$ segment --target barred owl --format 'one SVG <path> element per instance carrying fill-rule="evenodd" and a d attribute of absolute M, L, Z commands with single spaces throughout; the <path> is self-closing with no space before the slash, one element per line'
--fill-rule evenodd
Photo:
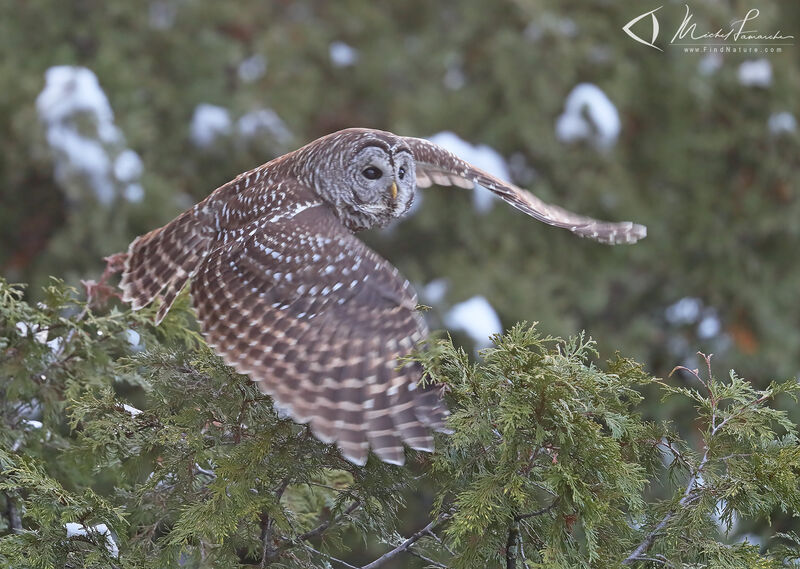
<path fill-rule="evenodd" d="M 491 176 L 428 141 L 370 129 L 347 129 L 324 137 L 235 178 L 166 225 L 137 238 L 129 245 L 120 286 L 125 300 L 136 310 L 160 299 L 156 320 L 160 322 L 187 281 L 203 334 L 211 346 L 237 371 L 247 375 L 297 422 L 307 423 L 321 441 L 337 444 L 343 456 L 359 466 L 365 463 L 370 449 L 385 462 L 403 464 L 404 445 L 429 452 L 434 448 L 430 430 L 442 430 L 447 412 L 437 387 L 418 387 L 422 371 L 419 364 L 401 362 L 426 336 L 426 325 L 416 309 L 417 296 L 397 270 L 354 236 L 356 231 L 384 226 L 409 210 L 417 186 L 450 185 L 466 188 L 484 186 L 518 209 L 544 222 L 605 243 L 633 243 L 646 235 L 646 228 L 638 224 L 600 222 L 544 203 L 526 191 Z"/>

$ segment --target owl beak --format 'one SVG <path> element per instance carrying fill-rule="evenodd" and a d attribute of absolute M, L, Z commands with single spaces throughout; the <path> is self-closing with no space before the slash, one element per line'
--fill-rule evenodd
<path fill-rule="evenodd" d="M 392 200 L 396 199 L 398 193 L 397 186 L 396 182 L 393 181 L 391 187 L 391 194 Z"/>

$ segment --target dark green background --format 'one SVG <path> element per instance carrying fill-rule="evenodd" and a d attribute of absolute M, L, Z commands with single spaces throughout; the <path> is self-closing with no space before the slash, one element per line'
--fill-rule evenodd
<path fill-rule="evenodd" d="M 586 328 L 606 357 L 618 350 L 645 363 L 651 373 L 662 376 L 679 364 L 695 362 L 694 351 L 714 351 L 717 374 L 733 368 L 758 384 L 800 372 L 800 266 L 799 133 L 771 134 L 766 124 L 773 112 L 799 113 L 800 45 L 785 47 L 781 54 L 727 54 L 713 74 L 700 72 L 701 56 L 665 44 L 685 13 L 683 3 L 669 2 L 659 11 L 661 52 L 635 42 L 621 31 L 628 20 L 660 4 L 604 1 L 426 2 L 300 2 L 165 0 L 151 2 L 2 0 L 0 20 L 0 273 L 11 280 L 42 284 L 50 274 L 74 281 L 100 274 L 102 256 L 125 248 L 133 237 L 161 225 L 235 175 L 333 130 L 362 125 L 422 137 L 449 129 L 473 144 L 488 144 L 507 158 L 519 154 L 538 176 L 517 180 L 547 200 L 595 217 L 616 220 L 631 219 L 649 226 L 649 238 L 634 246 L 606 247 L 537 223 L 499 202 L 485 215 L 477 214 L 466 191 L 437 188 L 425 190 L 421 211 L 389 232 L 364 234 L 364 238 L 418 285 L 443 276 L 451 283 L 444 302 L 430 316 L 435 326 L 448 306 L 476 295 L 485 295 L 507 327 L 518 320 L 538 320 L 542 331 L 565 336 Z M 54 180 L 52 155 L 34 105 L 49 66 L 84 65 L 96 73 L 128 145 L 143 158 L 145 201 L 101 206 L 78 177 L 62 184 Z M 623 126 L 617 144 L 605 153 L 586 143 L 566 145 L 556 139 L 554 126 L 569 92 L 582 81 L 597 84 L 617 106 Z M 232 134 L 206 150 L 192 145 L 188 129 L 197 104 L 223 105 L 234 120 L 257 108 L 273 108 L 295 136 L 285 145 L 268 136 L 249 141 Z M 699 29 L 725 28 L 752 8 L 759 8 L 758 29 L 800 36 L 800 4 L 789 2 L 697 2 L 690 5 Z M 665 308 L 684 297 L 697 297 L 722 325 L 715 338 L 699 338 L 696 323 L 674 325 L 665 319 Z M 766 56 L 773 70 L 770 86 L 743 86 L 737 78 L 741 62 Z M 329 58 L 329 45 L 340 40 L 359 50 L 354 66 L 336 67 Z M 243 81 L 237 71 L 241 62 L 256 54 L 266 59 L 266 73 L 254 82 Z M 464 75 L 460 89 L 447 88 L 444 78 L 455 69 Z M 653 401 L 654 417 L 681 412 Z M 647 19 L 636 30 L 645 38 L 649 33 Z"/>

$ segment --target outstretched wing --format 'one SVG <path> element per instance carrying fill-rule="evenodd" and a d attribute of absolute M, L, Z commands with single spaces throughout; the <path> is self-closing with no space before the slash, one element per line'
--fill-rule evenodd
<path fill-rule="evenodd" d="M 357 464 L 365 464 L 369 446 L 384 461 L 400 464 L 404 461 L 403 441 L 414 449 L 432 450 L 433 442 L 428 428 L 441 429 L 446 412 L 436 390 L 424 390 L 416 385 L 422 374 L 418 363 L 399 367 L 398 359 L 410 353 L 427 332 L 422 318 L 416 311 L 416 296 L 397 270 L 346 230 L 327 206 L 319 204 L 280 220 L 262 218 L 242 231 L 242 237 L 209 254 L 193 278 L 191 293 L 206 340 L 233 368 L 249 376 L 298 422 L 309 422 L 316 436 L 326 442 L 336 442 L 346 458 Z"/>
<path fill-rule="evenodd" d="M 505 182 L 471 165 L 445 149 L 429 141 L 422 139 L 406 137 L 405 141 L 409 146 L 415 158 L 416 166 L 417 185 L 423 188 L 435 184 L 445 186 L 452 185 L 472 190 L 476 185 L 485 187 L 519 210 L 536 219 L 550 225 L 567 229 L 578 235 L 609 244 L 634 243 L 646 236 L 647 231 L 645 226 L 629 222 L 607 222 L 576 214 L 554 205 L 547 204 L 526 190 Z"/>

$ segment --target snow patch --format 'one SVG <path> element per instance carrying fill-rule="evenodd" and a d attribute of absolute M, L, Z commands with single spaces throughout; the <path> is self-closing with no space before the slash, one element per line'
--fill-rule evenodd
<path fill-rule="evenodd" d="M 54 153 L 55 161 L 54 167 L 56 180 L 67 188 L 72 177 L 78 176 L 85 179 L 99 202 L 109 206 L 121 192 L 125 184 L 133 181 L 141 175 L 141 159 L 135 173 L 124 166 L 132 166 L 132 153 L 138 160 L 138 155 L 125 147 L 124 137 L 114 123 L 114 115 L 107 97 L 103 91 L 95 74 L 86 67 L 57 66 L 49 68 L 45 74 L 45 86 L 35 101 L 38 115 L 45 127 L 47 141 Z M 117 161 L 122 158 L 123 177 L 117 176 Z"/>
<path fill-rule="evenodd" d="M 54 354 L 58 354 L 62 351 L 64 343 L 64 338 L 59 336 L 52 339 L 46 342 L 46 344 L 50 350 Z"/>
<path fill-rule="evenodd" d="M 29 332 L 37 343 L 44 344 L 47 342 L 48 332 L 47 330 L 39 330 L 39 326 L 35 324 L 31 324 L 21 321 L 15 324 L 18 334 L 22 337 L 28 337 Z"/>
<path fill-rule="evenodd" d="M 475 343 L 478 350 L 492 345 L 489 336 L 502 333 L 503 329 L 498 315 L 486 299 L 482 296 L 475 296 L 468 300 L 455 305 L 444 315 L 444 323 L 448 328 L 465 332 Z"/>
<path fill-rule="evenodd" d="M 238 76 L 243 82 L 250 83 L 258 80 L 265 74 L 267 66 L 267 62 L 266 58 L 259 54 L 254 54 L 241 62 L 238 67 Z"/>
<path fill-rule="evenodd" d="M 13 405 L 14 409 L 16 415 L 28 419 L 32 419 L 36 417 L 41 417 L 42 413 L 42 407 L 38 400 L 34 399 L 28 402 L 18 402 Z"/>
<path fill-rule="evenodd" d="M 282 405 L 277 402 L 278 401 L 273 400 L 273 408 L 276 413 L 279 420 L 292 419 L 291 407 Z"/>
<path fill-rule="evenodd" d="M 423 301 L 433 304 L 440 304 L 444 299 L 449 286 L 447 279 L 443 278 L 437 278 L 420 289 L 420 296 Z"/>
<path fill-rule="evenodd" d="M 46 345 L 50 350 L 51 352 L 56 354 L 60 352 L 64 341 L 63 337 L 56 337 L 48 341 L 48 330 L 40 330 L 38 325 L 20 321 L 15 324 L 15 327 L 18 333 L 22 337 L 28 337 L 29 333 L 37 343 Z"/>
<path fill-rule="evenodd" d="M 600 149 L 607 149 L 613 147 L 619 135 L 621 128 L 621 122 L 617 109 L 605 93 L 598 86 L 588 83 L 581 83 L 572 90 L 566 99 L 564 113 L 558 117 L 555 128 L 557 138 L 564 143 L 570 143 L 586 139 Z"/>
<path fill-rule="evenodd" d="M 100 86 L 97 77 L 91 70 L 82 67 L 56 66 L 48 69 L 45 75 L 46 84 L 44 89 L 37 98 L 36 105 L 40 117 L 48 123 L 60 123 L 72 119 L 74 115 L 82 112 L 92 115 L 100 123 L 109 123 L 113 121 L 113 114 L 109 101 Z"/>
<path fill-rule="evenodd" d="M 446 58 L 445 65 L 445 73 L 443 79 L 443 83 L 445 87 L 451 90 L 460 90 L 466 83 L 466 77 L 463 70 L 463 64 L 461 56 L 458 54 L 452 54 Z"/>
<path fill-rule="evenodd" d="M 231 120 L 229 112 L 226 108 L 205 103 L 201 103 L 196 107 L 191 121 L 190 130 L 190 136 L 193 143 L 200 148 L 207 148 L 213 145 L 217 138 L 228 134 L 231 129 Z"/>
<path fill-rule="evenodd" d="M 224 107 L 204 103 L 197 106 L 194 112 L 190 127 L 191 140 L 197 147 L 208 148 L 214 145 L 218 138 L 229 135 L 234 127 L 230 112 Z M 247 138 L 253 138 L 262 136 L 266 134 L 282 145 L 289 143 L 293 139 L 293 135 L 284 122 L 273 109 L 263 108 L 251 111 L 243 115 L 236 121 L 235 130 L 241 136 Z"/>
<path fill-rule="evenodd" d="M 172 2 L 164 0 L 152 2 L 149 6 L 148 13 L 149 25 L 154 29 L 165 30 L 172 28 L 175 22 L 177 14 L 177 6 Z"/>
<path fill-rule="evenodd" d="M 118 155 L 114 162 L 114 174 L 119 181 L 126 182 L 131 182 L 138 179 L 142 175 L 143 167 L 141 159 L 135 151 L 127 149 Z"/>
<path fill-rule="evenodd" d="M 442 147 L 475 166 L 507 182 L 511 182 L 510 172 L 505 160 L 497 151 L 486 145 L 482 144 L 474 145 L 462 139 L 451 131 L 444 131 L 433 135 L 428 140 Z M 495 195 L 485 188 L 479 187 L 474 190 L 473 204 L 478 213 L 486 213 L 492 208 Z"/>
<path fill-rule="evenodd" d="M 261 135 L 265 133 L 269 135 L 281 144 L 287 144 L 293 139 L 293 135 L 285 123 L 274 110 L 267 108 L 255 110 L 247 113 L 241 117 L 237 122 L 237 130 L 243 136 L 249 138 L 253 138 Z"/>
<path fill-rule="evenodd" d="M 768 120 L 768 129 L 771 134 L 776 135 L 786 133 L 794 133 L 797 129 L 797 121 L 794 115 L 789 112 L 785 111 L 771 114 Z"/>
<path fill-rule="evenodd" d="M 107 525 L 101 524 L 89 527 L 79 523 L 70 522 L 65 524 L 67 538 L 78 537 L 93 537 L 97 535 L 105 537 L 105 546 L 111 556 L 115 558 L 119 557 L 119 549 Z"/>
<path fill-rule="evenodd" d="M 665 316 L 668 322 L 674 325 L 694 324 L 699 318 L 702 307 L 702 302 L 699 298 L 689 297 L 684 297 L 666 308 L 665 312 Z"/>
<path fill-rule="evenodd" d="M 135 347 L 139 346 L 141 341 L 141 337 L 139 333 L 134 330 L 129 328 L 125 330 L 125 335 L 128 342 L 131 347 Z"/>
<path fill-rule="evenodd" d="M 456 65 L 448 67 L 443 78 L 443 83 L 446 88 L 450 90 L 460 90 L 466 83 L 466 77 L 461 67 Z"/>
<path fill-rule="evenodd" d="M 756 534 L 752 533 L 747 533 L 737 538 L 735 542 L 742 543 L 757 546 L 759 549 L 764 546 L 764 539 L 760 536 Z"/>
<path fill-rule="evenodd" d="M 698 70 L 702 75 L 709 76 L 714 74 L 722 66 L 723 60 L 723 56 L 717 53 L 707 54 L 700 59 L 698 63 Z"/>
<path fill-rule="evenodd" d="M 722 326 L 720 319 L 715 312 L 709 311 L 700 321 L 697 327 L 697 333 L 699 338 L 704 339 L 709 339 L 717 336 L 721 332 Z"/>
<path fill-rule="evenodd" d="M 144 188 L 139 184 L 130 184 L 124 188 L 123 194 L 126 200 L 132 203 L 136 203 L 141 202 L 144 197 Z"/>
<path fill-rule="evenodd" d="M 329 57 L 334 66 L 343 67 L 352 66 L 356 64 L 359 58 L 359 54 L 358 50 L 347 44 L 341 41 L 334 41 L 329 46 Z"/>
<path fill-rule="evenodd" d="M 694 326 L 696 335 L 698 339 L 712 342 L 715 353 L 720 353 L 728 349 L 731 341 L 730 336 L 723 331 L 723 323 L 717 310 L 713 307 L 705 305 L 699 298 L 691 297 L 685 297 L 665 308 L 665 318 L 673 327 Z M 668 341 L 668 345 L 671 351 L 676 354 L 688 354 L 692 351 L 686 337 L 682 334 L 670 334 Z"/>
<path fill-rule="evenodd" d="M 128 413 L 132 416 L 134 417 L 142 413 L 142 411 L 132 406 L 127 404 L 123 404 L 122 406 L 124 411 Z"/>
<path fill-rule="evenodd" d="M 755 60 L 748 60 L 741 63 L 738 69 L 738 77 L 740 84 L 745 86 L 764 87 L 770 86 L 772 82 L 772 69 L 770 61 L 764 58 Z"/>

